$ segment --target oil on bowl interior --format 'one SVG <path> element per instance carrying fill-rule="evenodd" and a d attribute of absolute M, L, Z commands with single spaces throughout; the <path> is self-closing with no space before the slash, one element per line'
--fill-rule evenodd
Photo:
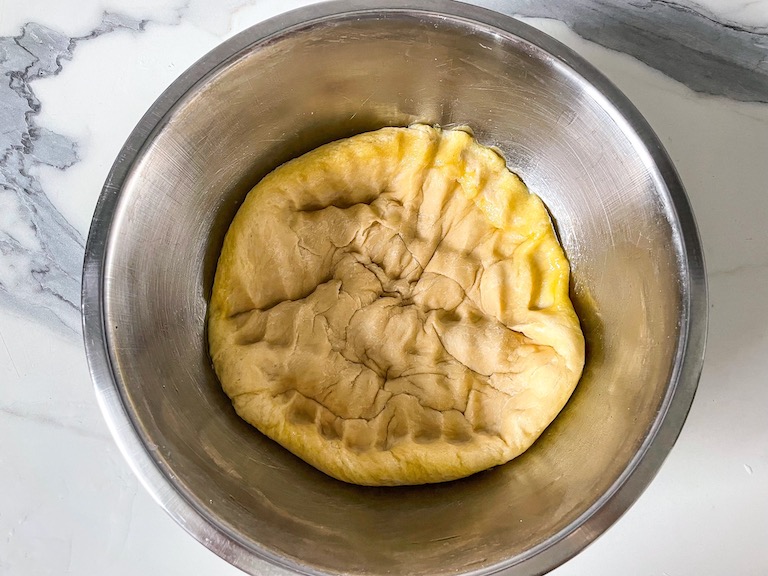
<path fill-rule="evenodd" d="M 390 2 L 342 1 L 303 8 L 247 29 L 204 57 L 167 90 L 142 119 L 114 164 L 96 210 L 86 253 L 83 294 L 86 347 L 99 402 L 119 446 L 148 490 L 184 528 L 226 560 L 253 574 L 263 573 L 266 561 L 302 574 L 541 574 L 568 560 L 612 524 L 644 490 L 677 437 L 692 401 L 701 368 L 706 324 L 706 288 L 699 240 L 687 200 L 670 161 L 646 123 L 628 101 L 594 69 L 558 42 L 513 19 L 450 1 Z M 237 418 L 217 381 L 207 355 L 205 321 L 214 270 L 224 233 L 246 192 L 272 168 L 323 143 L 387 125 L 406 125 L 417 122 L 448 126 L 468 124 L 482 143 L 498 147 L 510 165 L 548 205 L 572 267 L 572 296 L 587 338 L 587 362 L 583 378 L 565 410 L 527 453 L 506 465 L 458 482 L 419 487 L 375 489 L 345 485 L 311 468 Z"/>

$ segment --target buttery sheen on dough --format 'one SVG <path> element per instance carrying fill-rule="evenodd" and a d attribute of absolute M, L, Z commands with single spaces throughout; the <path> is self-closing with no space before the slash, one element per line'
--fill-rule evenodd
<path fill-rule="evenodd" d="M 494 151 L 477 143 L 467 132 L 418 125 L 408 128 L 386 128 L 325 145 L 275 169 L 250 192 L 227 233 L 216 274 L 209 314 L 210 350 L 216 373 L 240 416 L 302 459 L 335 478 L 362 485 L 419 484 L 457 479 L 513 459 L 529 447 L 562 409 L 580 378 L 584 362 L 584 339 L 568 294 L 569 267 L 544 206 Z"/>

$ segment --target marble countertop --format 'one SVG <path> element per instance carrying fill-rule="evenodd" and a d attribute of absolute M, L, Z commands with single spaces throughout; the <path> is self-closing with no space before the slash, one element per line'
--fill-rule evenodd
<path fill-rule="evenodd" d="M 0 352 L 0 575 L 242 574 L 185 534 L 141 488 L 111 438 L 96 404 L 84 355 L 80 326 L 79 295 L 84 241 L 100 189 L 114 158 L 136 122 L 162 90 L 193 62 L 223 40 L 266 17 L 305 4 L 307 0 L 162 0 L 0 1 Z M 708 350 L 698 392 L 682 434 L 653 483 L 626 515 L 585 551 L 552 573 L 558 576 L 768 575 L 768 269 L 768 0 L 598 0 L 537 2 L 532 0 L 477 0 L 478 4 L 520 17 L 572 47 L 615 82 L 640 109 L 661 138 L 681 174 L 700 227 L 707 264 L 711 308 Z"/>

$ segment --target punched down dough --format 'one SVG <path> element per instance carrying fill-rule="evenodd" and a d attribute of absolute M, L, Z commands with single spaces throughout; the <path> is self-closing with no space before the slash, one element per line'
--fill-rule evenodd
<path fill-rule="evenodd" d="M 419 125 L 408 128 L 386 128 L 325 145 L 275 169 L 250 192 L 228 231 L 218 265 L 209 312 L 210 351 L 216 371 L 239 416 L 318 469 L 338 479 L 362 485 L 422 484 L 460 478 L 508 461 L 525 451 L 559 413 L 579 380 L 584 362 L 584 338 L 568 295 L 569 267 L 544 206 L 506 166 L 503 158 L 464 132 Z"/>

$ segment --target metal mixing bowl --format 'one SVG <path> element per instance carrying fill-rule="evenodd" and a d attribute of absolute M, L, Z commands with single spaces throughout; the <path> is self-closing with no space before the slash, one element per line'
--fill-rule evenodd
<path fill-rule="evenodd" d="M 184 528 L 222 557 L 249 573 L 359 574 L 541 574 L 574 555 L 618 519 L 648 484 L 678 435 L 693 397 L 702 363 L 707 309 L 702 255 L 695 224 L 683 190 L 667 155 L 639 113 L 608 81 L 569 49 L 522 23 L 487 10 L 441 0 L 405 1 L 344 0 L 297 10 L 258 25 L 227 41 L 190 68 L 160 97 L 135 129 L 113 166 L 97 206 L 87 246 L 83 283 L 83 310 L 86 347 L 99 402 L 119 446 L 147 489 Z M 239 419 L 220 388 L 207 355 L 205 321 L 214 270 L 225 231 L 246 192 L 267 172 L 289 159 L 329 141 L 387 125 L 417 123 L 471 126 L 480 142 L 498 147 L 514 171 L 547 203 L 572 266 L 572 295 L 587 338 L 585 375 L 564 411 L 530 450 L 512 462 L 461 481 L 431 486 L 377 489 L 342 484 L 313 469 Z"/>

